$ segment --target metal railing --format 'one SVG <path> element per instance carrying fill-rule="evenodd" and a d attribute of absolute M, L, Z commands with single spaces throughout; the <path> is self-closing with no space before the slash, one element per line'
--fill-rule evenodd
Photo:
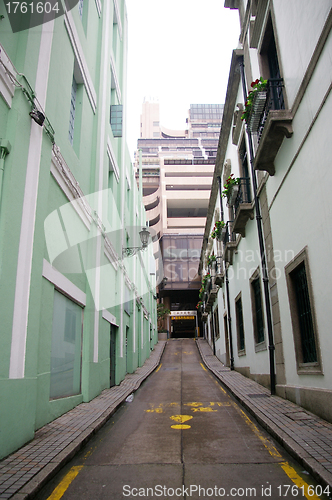
<path fill-rule="evenodd" d="M 232 231 L 233 225 L 233 221 L 228 221 L 226 224 L 226 231 L 223 240 L 224 245 L 225 245 L 230 242 L 235 242 L 236 240 L 236 234 Z"/>
<path fill-rule="evenodd" d="M 267 95 L 265 106 L 261 114 L 260 120 L 257 132 L 258 142 L 260 140 L 264 127 L 269 111 L 274 110 L 280 110 L 285 109 L 285 106 L 283 94 L 283 78 L 272 78 L 268 80 Z"/>
<path fill-rule="evenodd" d="M 251 203 L 252 199 L 251 199 L 250 178 L 248 177 L 244 177 L 239 179 L 239 188 L 237 196 L 234 204 L 235 214 L 236 214 L 240 204 L 243 203 Z"/>
<path fill-rule="evenodd" d="M 215 271 L 216 275 L 222 274 L 223 272 L 223 258 L 222 256 L 218 256 L 217 258 L 216 256 L 216 267 Z"/>

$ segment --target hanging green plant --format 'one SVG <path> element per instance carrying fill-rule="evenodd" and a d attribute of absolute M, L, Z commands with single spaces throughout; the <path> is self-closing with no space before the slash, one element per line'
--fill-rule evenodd
<path fill-rule="evenodd" d="M 212 255 L 209 256 L 207 261 L 207 265 L 210 266 L 211 266 L 213 262 L 216 262 L 216 256 L 212 254 Z"/>
<path fill-rule="evenodd" d="M 244 110 L 241 116 L 241 119 L 246 121 L 248 123 L 249 120 L 252 112 L 253 106 L 259 92 L 266 92 L 268 83 L 268 80 L 265 80 L 261 77 L 250 84 L 252 89 L 249 93 L 246 100 Z"/>
<path fill-rule="evenodd" d="M 222 196 L 225 197 L 229 198 L 231 194 L 232 190 L 234 186 L 239 184 L 240 182 L 240 178 L 235 178 L 233 173 L 227 179 L 224 185 L 224 189 L 222 192 Z"/>
<path fill-rule="evenodd" d="M 222 234 L 222 229 L 225 228 L 225 222 L 223 221 L 216 221 L 215 225 L 212 231 L 211 236 L 214 240 L 215 238 L 220 239 Z"/>

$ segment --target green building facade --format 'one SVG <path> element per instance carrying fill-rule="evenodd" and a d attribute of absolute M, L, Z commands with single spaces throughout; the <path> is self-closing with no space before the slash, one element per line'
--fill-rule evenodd
<path fill-rule="evenodd" d="M 146 224 L 145 213 L 126 142 L 126 74 L 127 28 L 125 0 L 82 0 L 62 16 L 44 24 L 13 33 L 4 4 L 0 4 L 0 400 L 0 459 L 32 439 L 36 430 L 82 402 L 89 401 L 143 364 L 157 340 L 156 273 L 152 244 L 130 256 L 124 249 L 142 247 L 139 233 Z"/>

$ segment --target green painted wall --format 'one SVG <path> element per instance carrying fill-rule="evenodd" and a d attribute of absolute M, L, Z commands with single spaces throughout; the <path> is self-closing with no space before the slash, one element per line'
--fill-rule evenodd
<path fill-rule="evenodd" d="M 65 173 L 58 172 L 52 163 L 52 142 L 44 131 L 42 137 L 37 195 L 28 216 L 33 218 L 32 253 L 26 255 L 26 270 L 30 267 L 27 307 L 28 314 L 24 358 L 24 375 L 20 378 L 9 378 L 12 348 L 16 353 L 12 336 L 15 294 L 20 286 L 16 281 L 19 258 L 19 247 L 22 225 L 23 209 L 32 121 L 29 115 L 31 107 L 20 88 L 16 88 L 10 109 L 0 94 L 0 137 L 9 140 L 12 147 L 10 154 L 6 157 L 0 211 L 0 280 L 0 313 L 3 333 L 0 337 L 0 400 L 5 402 L 0 411 L 0 428 L 7 431 L 0 433 L 0 459 L 33 438 L 34 431 L 82 402 L 91 400 L 110 385 L 110 323 L 103 318 L 102 309 L 106 309 L 116 320 L 116 385 L 145 361 L 157 339 L 155 334 L 150 342 L 150 322 L 143 317 L 144 341 L 140 342 L 143 307 L 136 306 L 136 298 L 141 295 L 146 310 L 156 326 L 156 305 L 148 291 L 151 286 L 148 265 L 152 247 L 143 256 L 145 283 L 141 283 L 141 262 L 137 256 L 122 262 L 123 229 L 114 226 L 114 209 L 127 226 L 145 225 L 145 214 L 137 190 L 134 172 L 125 142 L 125 130 L 122 138 L 114 138 L 109 121 L 111 98 L 111 65 L 104 65 L 104 54 L 113 55 L 122 98 L 126 96 L 124 76 L 126 26 L 125 1 L 119 0 L 123 37 L 119 37 L 117 25 L 113 23 L 113 1 L 109 0 L 109 19 L 105 19 L 106 1 L 102 4 L 103 14 L 99 17 L 95 2 L 85 2 L 82 22 L 75 7 L 70 14 L 77 33 L 77 46 L 81 47 L 81 54 L 90 84 L 90 90 L 95 97 L 96 110 L 89 97 L 89 86 L 83 78 L 78 78 L 73 146 L 68 139 L 73 71 L 77 76 L 77 63 L 64 18 L 55 19 L 52 40 L 44 111 L 55 132 L 54 141 L 63 158 Z M 82 335 L 81 392 L 75 395 L 50 400 L 52 338 L 53 334 L 53 310 L 55 291 L 63 281 L 69 286 L 67 295 L 84 293 Z M 37 69 L 43 29 L 38 27 L 16 34 L 12 34 L 3 4 L 0 4 L 0 13 L 6 17 L 0 22 L 0 43 L 18 72 L 24 73 L 34 90 L 37 83 Z M 98 231 L 91 194 L 98 189 L 100 178 L 104 190 L 109 189 L 109 207 L 97 215 L 108 231 L 107 238 L 120 259 L 112 265 L 104 252 L 104 235 Z M 99 273 L 94 269 L 98 258 L 100 263 L 100 309 L 97 314 L 98 324 L 98 360 L 94 360 L 95 324 L 95 304 L 87 273 L 95 280 Z M 74 198 L 76 182 L 92 208 L 90 225 L 84 223 L 76 211 L 67 204 Z M 48 249 L 49 237 L 53 238 L 54 245 L 66 240 L 70 249 L 59 254 L 51 263 L 58 273 L 54 279 L 43 277 L 44 262 L 51 262 Z M 108 141 L 111 145 L 119 170 L 119 181 L 109 172 Z M 127 315 L 122 304 L 127 280 L 130 284 L 131 313 Z M 50 214 L 59 226 L 49 226 L 45 237 L 45 222 Z M 58 174 L 62 188 L 51 172 L 53 168 Z M 18 82 L 26 87 L 25 79 L 17 75 Z M 125 342 L 126 330 L 128 334 L 127 359 Z M 143 220 L 135 215 L 137 205 Z M 127 190 L 127 178 L 132 189 Z M 72 240 L 81 242 L 77 247 Z"/>

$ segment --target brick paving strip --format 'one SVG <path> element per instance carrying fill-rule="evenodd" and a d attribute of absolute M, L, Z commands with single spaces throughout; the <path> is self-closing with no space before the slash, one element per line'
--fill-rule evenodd
<path fill-rule="evenodd" d="M 98 396 L 88 403 L 82 403 L 72 410 L 36 431 L 34 439 L 28 444 L 6 458 L 0 461 L 0 499 L 22 500 L 32 498 L 82 447 L 107 421 L 121 404 L 132 392 L 136 391 L 144 380 L 157 368 L 166 345 L 166 341 L 159 341 L 142 367 L 138 368 L 133 374 L 127 374 L 121 384 L 105 390 Z"/>
<path fill-rule="evenodd" d="M 293 457 L 323 486 L 329 485 L 332 489 L 332 424 L 290 401 L 277 396 L 271 396 L 270 391 L 261 385 L 237 372 L 225 367 L 214 354 L 209 344 L 203 339 L 197 339 L 196 343 L 204 363 L 231 393 L 257 420 L 287 451 Z"/>

